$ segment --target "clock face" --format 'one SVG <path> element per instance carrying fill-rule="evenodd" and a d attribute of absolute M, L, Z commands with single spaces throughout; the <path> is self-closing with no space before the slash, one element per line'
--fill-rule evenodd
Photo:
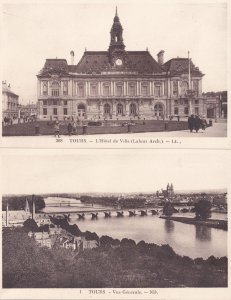
<path fill-rule="evenodd" d="M 117 58 L 115 62 L 117 66 L 121 66 L 122 64 L 122 60 L 118 58 L 118 60 Z"/>

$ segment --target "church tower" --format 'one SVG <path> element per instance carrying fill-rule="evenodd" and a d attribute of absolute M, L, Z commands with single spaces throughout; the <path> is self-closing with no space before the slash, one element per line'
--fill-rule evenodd
<path fill-rule="evenodd" d="M 116 6 L 116 11 L 112 27 L 110 33 L 111 39 L 108 51 L 109 51 L 109 59 L 111 64 L 115 66 L 119 67 L 123 65 L 125 61 L 125 46 L 123 42 L 123 29 L 119 19 L 117 11 L 117 7 Z"/>

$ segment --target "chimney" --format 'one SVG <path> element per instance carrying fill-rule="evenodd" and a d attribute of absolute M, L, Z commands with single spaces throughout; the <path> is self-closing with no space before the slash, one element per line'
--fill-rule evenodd
<path fill-rule="evenodd" d="M 165 64 L 164 63 L 164 50 L 161 50 L 157 55 L 158 59 L 158 63 L 161 65 Z"/>
<path fill-rule="evenodd" d="M 35 204 L 34 195 L 32 195 L 32 218 L 34 221 L 35 217 Z"/>
<path fill-rule="evenodd" d="M 6 200 L 6 227 L 8 227 L 8 200 Z"/>
<path fill-rule="evenodd" d="M 71 65 L 74 65 L 74 53 L 73 49 L 70 53 L 71 57 Z"/>

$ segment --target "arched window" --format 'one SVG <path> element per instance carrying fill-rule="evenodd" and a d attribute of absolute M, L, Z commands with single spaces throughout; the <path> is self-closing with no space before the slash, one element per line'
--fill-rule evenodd
<path fill-rule="evenodd" d="M 120 102 L 117 106 L 117 115 L 123 115 L 123 106 Z"/>
<path fill-rule="evenodd" d="M 104 114 L 106 115 L 110 115 L 110 106 L 107 102 L 104 106 Z"/>
<path fill-rule="evenodd" d="M 164 114 L 164 107 L 162 103 L 156 103 L 154 107 L 154 115 L 157 116 L 163 116 Z"/>
<path fill-rule="evenodd" d="M 133 103 L 131 103 L 130 106 L 130 115 L 132 116 L 136 116 L 136 105 Z"/>
<path fill-rule="evenodd" d="M 86 109 L 85 105 L 81 103 L 81 105 L 80 103 L 77 107 L 78 115 L 80 117 L 84 117 L 86 113 Z"/>

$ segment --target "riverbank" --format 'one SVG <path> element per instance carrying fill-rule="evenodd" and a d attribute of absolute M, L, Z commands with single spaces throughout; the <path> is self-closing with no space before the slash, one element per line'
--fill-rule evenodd
<path fill-rule="evenodd" d="M 177 255 L 169 245 L 164 245 L 160 246 L 142 241 L 138 243 L 131 239 L 123 238 L 122 240 L 114 239 L 108 236 L 101 236 L 99 239 L 99 247 L 77 253 L 70 249 L 66 249 L 55 246 L 51 249 L 44 247 L 39 247 L 33 239 L 29 238 L 27 233 L 24 228 L 3 229 L 3 288 L 157 288 L 180 287 L 227 287 L 227 266 L 228 262 L 227 257 L 216 258 L 212 256 L 205 260 L 201 258 L 192 259 L 187 256 L 183 256 Z M 66 229 L 70 229 L 68 225 L 66 222 Z"/>
<path fill-rule="evenodd" d="M 200 225 L 207 226 L 213 228 L 222 229 L 227 231 L 228 229 L 228 222 L 225 220 L 218 220 L 212 219 L 202 220 L 194 218 L 183 217 L 169 216 L 160 216 L 160 218 L 184 223 L 189 224 Z"/>

